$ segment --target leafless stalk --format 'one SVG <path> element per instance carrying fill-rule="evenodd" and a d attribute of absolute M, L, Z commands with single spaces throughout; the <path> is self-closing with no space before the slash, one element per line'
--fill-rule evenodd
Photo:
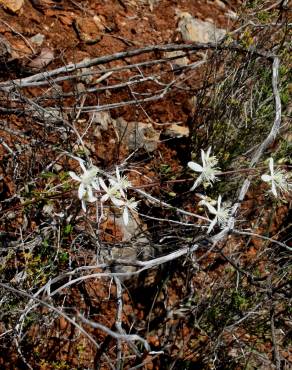
<path fill-rule="evenodd" d="M 88 68 L 94 66 L 108 63 L 113 61 L 136 56 L 153 52 L 182 51 L 192 51 L 216 49 L 217 50 L 231 50 L 243 53 L 248 53 L 264 57 L 269 59 L 273 58 L 273 54 L 265 51 L 253 50 L 254 49 L 248 50 L 234 42 L 234 43 L 227 45 L 219 45 L 216 43 L 210 43 L 202 44 L 198 43 L 188 44 L 176 44 L 156 45 L 148 46 L 143 48 L 131 50 L 88 60 L 74 64 L 72 63 L 54 70 L 39 73 L 25 79 L 25 83 L 46 80 L 63 73 L 69 73 L 82 68 Z M 4 91 L 8 91 L 16 86 L 21 87 L 22 85 L 22 80 L 13 80 L 0 84 L 0 88 Z"/>
<path fill-rule="evenodd" d="M 115 326 L 120 335 L 127 335 L 123 328 L 122 327 L 122 318 L 123 308 L 122 291 L 123 293 L 121 282 L 119 278 L 118 277 L 114 277 L 115 285 L 116 283 L 117 304 L 117 310 Z M 117 356 L 117 368 L 121 369 L 122 363 L 122 347 L 121 340 L 117 339 L 117 347 L 118 351 Z M 132 349 L 136 356 L 140 357 L 141 355 L 137 348 L 134 344 L 133 342 L 128 342 L 129 347 Z"/>
<path fill-rule="evenodd" d="M 195 252 L 198 248 L 198 244 L 194 244 L 190 247 L 185 247 L 161 257 L 146 261 L 140 261 L 138 260 L 134 261 L 122 259 L 117 259 L 111 260 L 107 263 L 99 264 L 91 266 L 85 266 L 64 274 L 58 276 L 50 280 L 47 284 L 42 287 L 35 293 L 34 297 L 38 296 L 43 292 L 49 291 L 49 297 L 52 297 L 67 288 L 81 281 L 92 279 L 103 278 L 124 277 L 128 278 L 139 274 L 143 271 L 156 267 L 179 258 L 185 255 L 191 254 Z M 94 270 L 102 268 L 104 269 L 109 268 L 116 265 L 121 265 L 137 267 L 137 271 L 129 272 L 106 272 L 92 273 L 73 279 L 71 278 L 82 270 Z M 69 281 L 58 288 L 52 291 L 49 288 L 49 286 L 65 279 L 67 276 L 71 279 Z"/>
<path fill-rule="evenodd" d="M 116 277 L 114 277 L 115 285 L 116 283 L 117 299 L 117 311 L 115 325 L 117 330 L 120 334 L 124 334 L 122 327 L 122 312 L 123 308 L 122 295 L 122 288 L 120 280 Z M 121 340 L 117 339 L 117 369 L 122 369 L 122 345 Z"/>
<path fill-rule="evenodd" d="M 0 281 L 0 287 L 1 287 L 18 295 L 20 295 L 38 303 L 38 304 L 42 305 L 46 307 L 52 311 L 63 317 L 80 331 L 83 335 L 89 339 L 91 343 L 92 343 L 98 348 L 99 346 L 92 336 L 77 323 L 76 323 L 74 319 L 71 318 L 62 311 L 43 300 L 42 300 L 23 291 L 12 287 L 7 284 L 1 283 Z"/>
<path fill-rule="evenodd" d="M 273 346 L 274 357 L 275 365 L 277 370 L 281 370 L 281 363 L 276 336 L 275 330 L 274 315 L 274 307 L 272 307 L 270 314 L 270 321 L 272 338 Z"/>
<path fill-rule="evenodd" d="M 31 370 L 33 370 L 33 368 L 27 361 L 23 354 L 19 344 L 17 338 L 14 338 L 14 342 L 18 353 L 20 357 L 25 365 L 26 366 Z"/>
<path fill-rule="evenodd" d="M 287 245 L 284 243 L 278 241 L 272 238 L 267 237 L 259 234 L 246 231 L 239 230 L 235 229 L 232 230 L 235 234 L 244 235 L 255 237 L 260 239 L 265 240 L 278 245 L 290 251 L 292 251 L 292 248 L 291 248 Z"/>
<path fill-rule="evenodd" d="M 33 47 L 29 41 L 19 32 L 17 31 L 5 21 L 2 19 L 0 19 L 0 22 L 7 26 L 11 31 L 22 38 L 26 44 L 31 50 L 34 53 L 32 54 L 36 54 L 36 53 Z"/>
<path fill-rule="evenodd" d="M 4 139 L 0 137 L 0 143 L 11 155 L 15 156 L 16 154 L 8 145 L 4 140 Z"/>
<path fill-rule="evenodd" d="M 138 335 L 134 334 L 120 334 L 112 331 L 112 330 L 105 326 L 99 323 L 88 320 L 82 315 L 79 312 L 77 317 L 81 319 L 82 322 L 94 328 L 102 330 L 104 332 L 114 338 L 118 340 L 124 341 L 129 344 L 135 341 L 141 342 L 144 346 L 147 352 L 151 351 L 150 347 L 147 341 Z"/>
<path fill-rule="evenodd" d="M 134 189 L 137 193 L 142 195 L 145 199 L 147 199 L 154 204 L 156 204 L 164 207 L 170 209 L 172 209 L 177 212 L 183 215 L 189 216 L 195 218 L 207 221 L 209 221 L 209 219 L 205 217 L 198 215 L 170 205 L 167 203 L 158 199 L 147 193 L 139 189 Z"/>

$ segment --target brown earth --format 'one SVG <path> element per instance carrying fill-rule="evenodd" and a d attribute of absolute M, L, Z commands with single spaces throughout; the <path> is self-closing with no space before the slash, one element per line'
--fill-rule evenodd
<path fill-rule="evenodd" d="M 178 76 L 174 64 L 169 62 L 128 69 L 126 65 L 164 58 L 163 52 L 152 52 L 131 58 L 124 58 L 82 70 L 90 75 L 65 79 L 57 87 L 52 79 L 51 84 L 23 88 L 23 101 L 14 98 L 14 92 L 1 90 L 0 120 L 0 137 L 7 146 L 0 145 L 1 253 L 1 282 L 8 283 L 31 295 L 51 279 L 73 269 L 94 264 L 98 253 L 96 226 L 100 227 L 99 240 L 104 244 L 107 254 L 122 241 L 123 232 L 111 216 L 99 226 L 96 222 L 94 210 L 89 210 L 87 217 L 81 216 L 79 201 L 74 190 L 64 188 L 62 193 L 50 195 L 48 189 L 59 185 L 60 179 L 68 180 L 67 171 L 79 169 L 75 160 L 63 155 L 62 151 L 83 155 L 82 148 L 77 145 L 75 133 L 70 130 L 74 124 L 78 131 L 88 133 L 84 140 L 89 155 L 97 166 L 108 170 L 122 162 L 131 151 L 113 122 L 122 118 L 127 122 L 143 122 L 151 125 L 146 135 L 158 145 L 154 151 L 136 150 L 128 177 L 136 187 L 146 188 L 151 185 L 151 194 L 193 212 L 205 213 L 196 205 L 198 196 L 189 194 L 189 184 L 176 182 L 185 176 L 184 167 L 191 158 L 189 137 L 171 140 L 165 132 L 173 123 L 194 131 L 200 122 L 194 122 L 194 94 L 205 82 L 200 71 Z M 142 335 L 156 353 L 149 353 L 136 343 L 142 356 L 138 357 L 127 342 L 120 342 L 121 349 L 117 350 L 117 342 L 103 331 L 77 320 L 78 313 L 115 331 L 117 308 L 117 290 L 110 278 L 86 280 L 45 301 L 67 313 L 67 318 L 45 307 L 33 310 L 23 323 L 21 343 L 13 326 L 26 306 L 12 294 L 0 315 L 0 369 L 135 369 L 235 369 L 274 369 L 274 342 L 270 332 L 269 312 L 270 296 L 263 298 L 260 304 L 262 318 L 258 331 L 254 332 L 256 317 L 245 325 L 233 324 L 253 309 L 253 297 L 261 296 L 261 280 L 278 267 L 270 264 L 271 255 L 285 265 L 288 259 L 284 252 L 280 256 L 266 253 L 266 242 L 255 237 L 247 238 L 231 235 L 225 245 L 226 257 L 240 258 L 241 268 L 257 272 L 258 281 L 250 280 L 250 274 L 242 274 L 220 254 L 220 247 L 206 255 L 208 239 L 204 248 L 197 253 L 201 266 L 188 255 L 183 261 L 153 270 L 125 283 L 122 294 L 123 310 L 121 321 L 125 332 Z M 122 0 L 98 1 L 26 0 L 16 13 L 0 4 L 0 77 L 2 82 L 24 78 L 73 63 L 156 44 L 182 43 L 182 37 L 177 28 L 177 12 L 187 12 L 197 18 L 214 22 L 218 28 L 233 30 L 234 24 L 227 11 L 240 12 L 240 1 L 206 1 L 168 0 L 148 1 Z M 266 201 L 260 187 L 249 192 L 242 206 L 242 215 L 256 225 L 258 233 L 268 231 L 271 236 L 280 235 L 287 222 L 288 204 L 277 206 L 270 212 L 260 213 Z M 271 296 L 279 294 L 273 311 L 277 325 L 276 334 L 283 368 L 287 369 L 292 362 L 288 334 L 291 327 L 284 287 L 279 286 L 275 291 L 271 288 Z M 178 82 L 163 99 L 111 109 L 108 128 L 87 126 L 94 113 L 78 108 L 125 102 L 158 92 L 176 77 Z M 158 245 L 161 238 L 168 235 L 169 227 L 162 222 L 148 220 L 147 224 L 140 224 L 141 231 L 152 235 L 153 244 Z M 61 109 L 61 120 L 55 122 L 30 109 L 31 102 L 50 108 Z M 141 212 L 159 218 L 176 216 L 145 201 Z M 188 232 L 193 243 L 192 230 L 175 228 L 175 238 L 164 246 L 164 253 L 169 252 Z M 56 215 L 64 212 L 74 230 L 58 217 L 52 218 L 43 211 L 46 204 L 51 204 Z M 99 349 L 71 322 L 67 321 L 68 316 L 79 322 L 98 344 Z M 113 89 L 108 87 L 155 75 L 157 79 Z M 108 69 L 124 67 L 110 75 L 102 81 L 98 80 Z M 24 247 L 8 253 L 3 249 L 17 244 L 21 240 Z M 39 45 L 30 38 L 38 34 L 44 35 L 44 41 Z M 42 244 L 31 250 L 29 242 L 41 238 Z M 188 54 L 191 64 L 201 59 L 197 54 Z M 52 164 L 50 176 L 42 177 L 43 171 Z M 117 354 L 120 350 L 124 359 L 117 368 Z M 249 358 L 241 361 L 242 353 L 248 349 Z M 25 269 L 27 274 L 23 282 L 18 274 Z M 228 306 L 234 318 L 234 323 L 224 309 Z M 153 139 L 156 133 L 162 134 L 158 143 Z M 241 279 L 241 286 L 235 289 L 236 279 Z M 11 155 L 7 147 L 17 154 L 17 158 Z M 226 307 L 226 292 L 231 292 Z M 66 282 L 60 280 L 52 289 Z M 270 285 L 278 283 L 276 276 Z M 159 255 L 158 250 L 149 252 Z"/>

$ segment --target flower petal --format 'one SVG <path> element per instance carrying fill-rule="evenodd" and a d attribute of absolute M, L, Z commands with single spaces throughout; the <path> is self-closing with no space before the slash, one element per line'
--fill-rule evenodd
<path fill-rule="evenodd" d="M 120 174 L 118 166 L 116 166 L 116 177 L 118 181 L 120 181 L 120 177 L 121 179 Z"/>
<path fill-rule="evenodd" d="M 94 202 L 98 199 L 95 197 L 94 197 L 93 193 L 92 188 L 89 184 L 87 187 L 87 200 L 90 202 Z"/>
<path fill-rule="evenodd" d="M 124 188 L 120 188 L 119 190 L 122 197 L 125 198 L 126 198 L 126 195 L 123 189 Z"/>
<path fill-rule="evenodd" d="M 221 195 L 218 196 L 217 205 L 217 209 L 219 212 L 221 208 L 221 204 L 222 196 Z"/>
<path fill-rule="evenodd" d="M 109 179 L 109 182 L 111 186 L 116 186 L 118 184 L 116 180 L 114 179 Z"/>
<path fill-rule="evenodd" d="M 129 219 L 129 213 L 127 207 L 125 207 L 123 213 L 123 220 L 125 225 L 128 225 Z"/>
<path fill-rule="evenodd" d="M 270 182 L 272 179 L 273 178 L 269 175 L 265 174 L 261 176 L 261 179 L 266 182 Z"/>
<path fill-rule="evenodd" d="M 81 181 L 81 183 L 78 190 L 78 198 L 81 199 L 83 198 L 86 192 L 85 188 L 83 183 Z"/>
<path fill-rule="evenodd" d="M 69 174 L 71 177 L 72 178 L 77 181 L 80 182 L 81 182 L 81 178 L 78 176 L 77 176 L 75 172 L 70 171 Z"/>
<path fill-rule="evenodd" d="M 192 191 L 202 182 L 202 178 L 203 177 L 199 176 L 196 181 L 195 181 L 193 185 L 190 189 L 190 191 Z"/>
<path fill-rule="evenodd" d="M 271 174 L 271 178 L 272 177 L 274 176 L 274 161 L 272 157 L 270 157 L 269 162 L 269 166 Z"/>
<path fill-rule="evenodd" d="M 193 171 L 197 172 L 201 172 L 203 171 L 203 167 L 200 165 L 194 162 L 188 162 L 188 167 L 192 169 Z"/>
<path fill-rule="evenodd" d="M 210 224 L 208 229 L 207 231 L 208 235 L 212 230 L 216 224 L 217 222 L 217 217 L 215 217 Z"/>
<path fill-rule="evenodd" d="M 215 214 L 213 215 L 217 215 L 217 211 L 210 203 L 206 201 L 202 201 L 201 203 L 207 207 L 210 213 Z"/>
<path fill-rule="evenodd" d="M 128 208 L 136 212 L 137 212 L 137 208 L 139 203 L 139 201 L 135 201 L 135 198 L 131 198 L 128 202 Z"/>
<path fill-rule="evenodd" d="M 84 172 L 86 172 L 86 168 L 84 164 L 84 161 L 80 158 L 75 158 L 78 160 L 79 164 L 83 171 Z"/>
<path fill-rule="evenodd" d="M 86 204 L 84 200 L 83 201 L 83 198 L 81 202 L 83 211 L 86 213 Z"/>
<path fill-rule="evenodd" d="M 206 160 L 206 155 L 204 151 L 204 150 L 201 149 L 201 156 L 203 167 L 207 166 L 206 165 L 206 161 L 205 158 Z"/>
<path fill-rule="evenodd" d="M 111 200 L 113 204 L 117 207 L 120 207 L 124 205 L 125 203 L 124 201 L 115 197 L 111 197 Z"/>
<path fill-rule="evenodd" d="M 96 190 L 99 191 L 100 189 L 99 183 L 99 179 L 97 177 L 97 179 L 91 182 L 91 186 Z"/>
<path fill-rule="evenodd" d="M 272 181 L 272 186 L 271 190 L 274 196 L 277 197 L 277 195 L 276 186 L 274 181 Z"/>
<path fill-rule="evenodd" d="M 211 146 L 210 146 L 207 151 L 206 154 L 207 159 L 210 155 L 212 146 L 211 148 Z"/>
<path fill-rule="evenodd" d="M 109 199 L 109 195 L 108 194 L 104 194 L 101 198 L 101 202 L 104 203 Z"/>
<path fill-rule="evenodd" d="M 107 192 L 108 190 L 108 188 L 105 183 L 103 179 L 101 178 L 99 178 L 99 183 L 103 189 L 103 190 Z"/>

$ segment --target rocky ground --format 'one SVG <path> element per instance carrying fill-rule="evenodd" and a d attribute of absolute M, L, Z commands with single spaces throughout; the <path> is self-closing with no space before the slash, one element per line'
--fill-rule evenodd
<path fill-rule="evenodd" d="M 291 61 L 289 45 L 291 34 L 291 10 L 288 2 L 194 1 L 150 0 L 84 1 L 62 0 L 0 0 L 0 293 L 0 369 L 291 369 L 291 308 L 290 304 L 291 248 L 289 217 L 289 193 L 274 199 L 260 175 L 268 172 L 268 159 L 271 155 L 283 173 L 288 173 L 291 163 Z M 131 183 L 128 192 L 138 202 L 138 212 L 129 212 L 127 223 L 123 211 L 113 204 L 100 205 L 105 188 L 97 190 L 97 203 L 87 203 L 85 212 L 77 193 L 78 187 L 68 172 L 81 173 L 78 159 L 98 167 L 100 175 L 112 180 L 118 166 Z M 234 231 L 221 236 L 219 224 L 207 235 L 208 214 L 200 201 L 224 195 L 225 204 L 235 204 L 245 179 L 252 181 L 239 203 Z M 207 150 L 211 145 L 223 173 L 213 187 L 206 188 L 202 185 L 190 192 L 195 177 L 186 164 L 192 160 L 201 164 L 201 149 Z M 251 169 L 250 164 L 273 126 L 280 124 L 276 139 L 268 141 Z M 277 93 L 281 104 L 281 123 L 277 118 Z M 280 55 L 280 68 L 275 63 L 275 55 Z"/>

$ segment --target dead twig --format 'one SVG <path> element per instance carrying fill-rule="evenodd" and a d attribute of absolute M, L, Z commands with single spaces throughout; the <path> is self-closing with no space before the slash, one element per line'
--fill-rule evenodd
<path fill-rule="evenodd" d="M 99 323 L 88 320 L 82 315 L 78 313 L 77 317 L 84 323 L 96 329 L 98 329 L 104 332 L 114 338 L 118 340 L 124 341 L 129 344 L 130 344 L 135 341 L 141 342 L 144 346 L 147 352 L 151 351 L 150 347 L 147 341 L 138 335 L 134 334 L 120 334 L 113 331 L 107 327 Z"/>
<path fill-rule="evenodd" d="M 274 311 L 274 307 L 273 304 L 270 313 L 270 317 L 271 333 L 273 346 L 273 350 L 275 365 L 277 370 L 281 370 L 281 363 L 280 356 L 277 343 L 275 329 L 274 317 L 275 313 Z"/>
<path fill-rule="evenodd" d="M 200 43 L 180 44 L 153 45 L 142 48 L 117 53 L 77 63 L 72 63 L 62 67 L 49 71 L 39 73 L 24 79 L 25 82 L 33 82 L 46 80 L 63 73 L 69 73 L 82 68 L 86 68 L 107 63 L 118 60 L 132 57 L 153 52 L 182 51 L 215 50 L 230 50 L 245 54 L 248 53 L 257 57 L 263 57 L 270 60 L 274 58 L 274 56 L 271 52 L 257 50 L 253 48 L 249 49 L 244 48 L 235 42 L 228 45 L 219 45 L 216 43 L 208 43 L 204 44 Z M 23 80 L 19 80 L 7 81 L 4 83 L 0 84 L 0 88 L 4 91 L 9 91 L 16 87 L 21 87 Z"/>
<path fill-rule="evenodd" d="M 59 315 L 63 317 L 69 322 L 73 325 L 84 334 L 84 336 L 88 338 L 92 344 L 93 343 L 98 349 L 100 347 L 99 346 L 92 336 L 77 323 L 76 323 L 74 319 L 71 318 L 62 311 L 43 300 L 40 299 L 35 296 L 28 294 L 28 293 L 18 289 L 12 287 L 7 284 L 1 283 L 0 281 L 0 287 L 1 287 L 18 295 L 20 295 L 38 303 L 38 304 L 42 305 L 55 312 Z"/>
<path fill-rule="evenodd" d="M 271 238 L 261 235 L 254 233 L 251 232 L 234 229 L 233 230 L 233 231 L 235 234 L 251 236 L 257 238 L 268 241 L 272 243 L 276 244 L 290 251 L 292 251 L 292 248 L 291 248 L 284 243 L 278 241 L 272 238 Z"/>
<path fill-rule="evenodd" d="M 22 38 L 28 47 L 32 50 L 33 54 L 36 54 L 36 52 L 32 45 L 31 44 L 21 33 L 17 31 L 5 21 L 2 19 L 0 19 L 0 22 L 7 26 L 11 31 Z"/>
<path fill-rule="evenodd" d="M 8 145 L 4 140 L 4 139 L 0 137 L 0 145 L 2 145 L 11 155 L 16 156 L 16 154 Z"/>

